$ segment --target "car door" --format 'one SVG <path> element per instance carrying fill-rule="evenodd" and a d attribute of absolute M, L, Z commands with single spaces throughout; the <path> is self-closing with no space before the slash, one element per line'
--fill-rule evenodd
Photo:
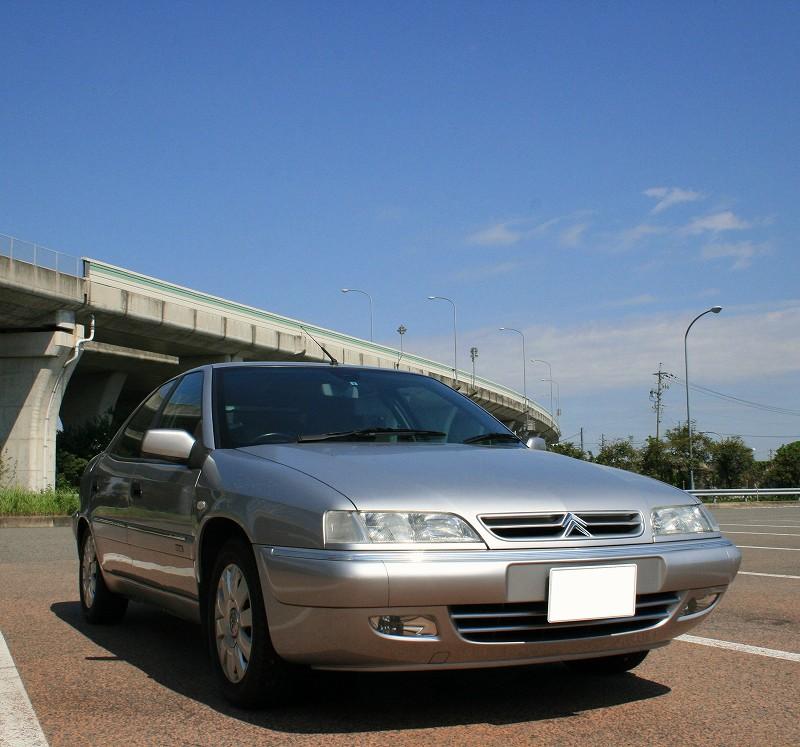
<path fill-rule="evenodd" d="M 193 598 L 197 598 L 197 586 L 194 571 L 196 525 L 195 500 L 195 488 L 201 470 L 163 459 L 151 459 L 143 454 L 137 465 L 136 476 L 132 484 L 127 529 L 131 555 L 132 573 L 138 580 L 154 587 Z M 200 438 L 204 381 L 204 373 L 196 370 L 180 378 L 168 398 L 154 427 L 185 430 L 195 438 Z"/>
<path fill-rule="evenodd" d="M 106 451 L 98 460 L 91 473 L 89 482 L 92 529 L 101 565 L 105 571 L 121 575 L 130 575 L 132 569 L 127 527 L 131 505 L 131 490 L 137 478 L 138 463 L 141 456 L 141 442 L 146 431 L 153 426 L 175 382 L 170 381 L 148 397 L 137 409 L 113 440 Z"/>

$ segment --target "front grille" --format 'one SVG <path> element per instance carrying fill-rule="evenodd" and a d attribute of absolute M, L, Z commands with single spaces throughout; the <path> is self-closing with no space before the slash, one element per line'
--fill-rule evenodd
<path fill-rule="evenodd" d="M 638 512 L 567 512 L 527 514 L 484 515 L 479 518 L 489 531 L 498 538 L 506 540 L 521 540 L 604 539 L 634 537 L 640 535 L 643 530 L 642 515 Z"/>
<path fill-rule="evenodd" d="M 561 623 L 547 623 L 547 602 L 454 606 L 449 608 L 451 619 L 456 629 L 465 640 L 478 643 L 541 643 L 595 637 L 646 630 L 659 624 L 671 615 L 680 599 L 678 592 L 638 595 L 636 599 L 636 613 L 631 617 Z"/>

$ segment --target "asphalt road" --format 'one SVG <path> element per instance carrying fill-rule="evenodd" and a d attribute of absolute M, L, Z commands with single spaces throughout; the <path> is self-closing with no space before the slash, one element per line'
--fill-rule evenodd
<path fill-rule="evenodd" d="M 77 560 L 70 529 L 0 529 L 0 628 L 50 745 L 173 745 L 296 744 L 357 745 L 418 743 L 532 745 L 612 744 L 685 745 L 800 745 L 800 660 L 800 505 L 716 509 L 723 531 L 744 550 L 743 571 L 714 614 L 691 634 L 697 637 L 772 650 L 773 655 L 682 641 L 653 652 L 633 673 L 610 679 L 572 675 L 560 665 L 490 670 L 397 674 L 353 674 L 319 673 L 310 678 L 307 691 L 295 703 L 263 712 L 242 712 L 228 706 L 217 693 L 198 628 L 141 605 L 131 605 L 122 626 L 89 628 L 82 620 L 77 595 Z M 782 651 L 794 655 L 794 659 L 776 658 Z"/>

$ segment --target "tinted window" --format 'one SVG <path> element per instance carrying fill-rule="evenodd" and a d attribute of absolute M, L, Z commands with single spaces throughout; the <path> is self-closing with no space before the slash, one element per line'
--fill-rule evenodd
<path fill-rule="evenodd" d="M 340 367 L 253 367 L 228 367 L 215 370 L 217 418 L 220 442 L 226 448 L 278 441 L 293 441 L 296 437 L 377 428 L 401 428 L 442 432 L 445 436 L 376 436 L 372 440 L 424 440 L 458 442 L 481 434 L 507 430 L 497 420 L 469 400 L 434 379 L 400 372 Z"/>
<path fill-rule="evenodd" d="M 116 456 L 126 458 L 138 458 L 141 454 L 141 443 L 145 433 L 149 428 L 153 427 L 155 419 L 166 397 L 174 385 L 174 380 L 161 387 L 142 404 L 122 431 L 112 444 L 111 453 Z"/>
<path fill-rule="evenodd" d="M 159 424 L 160 428 L 178 429 L 184 430 L 196 438 L 200 437 L 200 425 L 202 414 L 202 397 L 204 376 L 202 372 L 196 372 L 183 377 L 171 395 L 163 411 Z"/>

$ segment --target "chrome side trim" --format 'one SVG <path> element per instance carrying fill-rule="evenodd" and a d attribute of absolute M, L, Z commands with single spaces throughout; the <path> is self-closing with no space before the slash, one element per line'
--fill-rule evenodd
<path fill-rule="evenodd" d="M 140 525 L 133 523 L 124 524 L 129 530 L 151 535 L 168 538 L 187 543 L 194 541 L 191 536 L 161 530 L 150 527 Z"/>
<path fill-rule="evenodd" d="M 317 560 L 355 562 L 407 562 L 411 563 L 428 562 L 476 562 L 499 561 L 507 562 L 558 561 L 573 561 L 582 562 L 594 559 L 607 559 L 660 556 L 668 553 L 735 547 L 730 541 L 718 535 L 714 538 L 630 545 L 578 547 L 553 549 L 481 550 L 442 551 L 422 550 L 377 551 L 325 550 L 309 548 L 275 547 L 262 546 L 273 557 L 298 558 Z"/>
<path fill-rule="evenodd" d="M 91 523 L 96 523 L 103 524 L 120 528 L 127 529 L 127 523 L 102 517 L 96 517 L 92 516 L 91 519 Z"/>

